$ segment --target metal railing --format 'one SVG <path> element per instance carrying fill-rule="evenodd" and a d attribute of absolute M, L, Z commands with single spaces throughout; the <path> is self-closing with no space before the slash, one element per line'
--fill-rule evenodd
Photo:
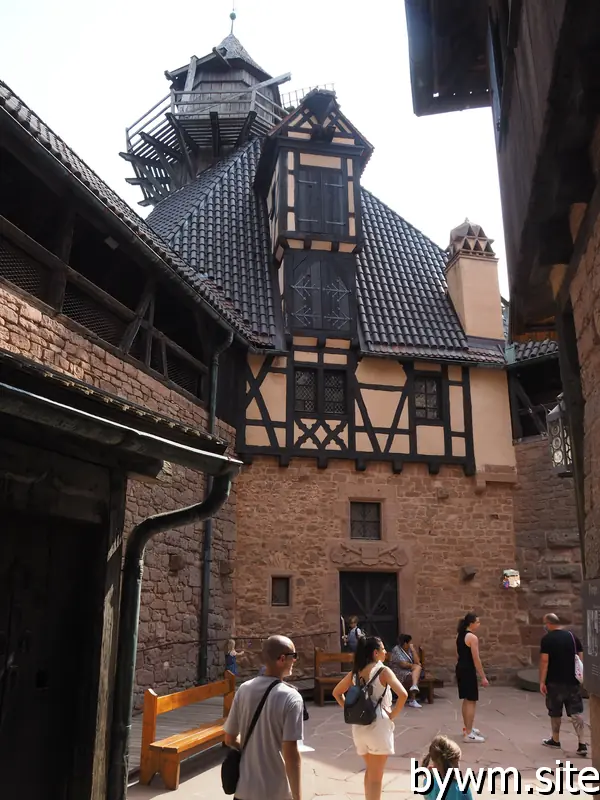
<path fill-rule="evenodd" d="M 321 84 L 290 91 L 281 95 L 282 104 L 285 109 L 296 108 L 300 105 L 305 96 L 311 91 L 317 89 L 329 91 L 335 91 L 335 84 L 331 83 L 327 84 Z"/>

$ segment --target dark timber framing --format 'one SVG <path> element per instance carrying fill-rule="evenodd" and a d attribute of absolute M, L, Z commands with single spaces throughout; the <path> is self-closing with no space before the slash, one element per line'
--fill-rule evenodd
<path fill-rule="evenodd" d="M 401 472 L 404 463 L 425 463 L 435 475 L 442 465 L 461 465 L 468 476 L 475 473 L 469 366 L 462 367 L 459 380 L 449 380 L 447 365 L 440 365 L 440 371 L 415 371 L 413 363 L 398 359 L 406 372 L 405 386 L 359 382 L 356 371 L 358 363 L 357 352 L 353 349 L 297 344 L 286 354 L 287 366 L 274 367 L 276 356 L 266 356 L 256 376 L 247 364 L 244 383 L 247 387 L 238 425 L 237 450 L 245 463 L 251 463 L 253 455 L 273 455 L 279 458 L 280 465 L 287 466 L 292 458 L 316 458 L 319 467 L 325 468 L 330 459 L 355 460 L 357 470 L 364 470 L 368 462 L 389 462 L 395 473 Z M 314 412 L 295 411 L 295 373 L 299 368 L 318 371 L 337 370 L 345 372 L 347 414 L 324 414 L 322 401 Z M 441 420 L 417 419 L 415 415 L 414 392 L 415 375 L 438 379 L 440 383 Z M 398 393 L 398 401 L 390 427 L 380 427 L 371 420 L 363 394 L 364 389 Z M 272 421 L 260 388 L 270 373 L 286 375 L 285 420 Z M 444 454 L 436 456 L 418 454 L 417 433 L 419 425 L 433 425 L 444 428 Z M 451 430 L 450 386 L 462 388 L 464 424 L 464 431 Z M 264 429 L 270 443 L 266 446 L 248 445 L 246 439 L 246 429 L 258 427 Z M 409 452 L 400 453 L 392 451 L 395 435 L 405 435 L 410 443 Z M 367 435 L 372 451 L 360 451 L 356 445 L 356 436 L 359 432 Z M 465 443 L 465 456 L 452 456 L 452 439 L 462 439 Z M 247 409 L 254 400 L 260 414 L 260 419 L 246 419 Z M 344 354 L 348 364 L 328 363 L 326 356 Z M 398 427 L 404 411 L 408 411 L 408 427 Z M 285 445 L 279 446 L 277 431 L 285 431 Z M 384 445 L 378 438 L 385 435 Z M 303 359 L 303 352 L 312 357 Z M 362 419 L 357 422 L 356 410 Z"/>

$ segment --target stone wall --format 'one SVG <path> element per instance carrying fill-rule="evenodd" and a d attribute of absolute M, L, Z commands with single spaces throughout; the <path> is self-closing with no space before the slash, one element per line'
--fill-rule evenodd
<path fill-rule="evenodd" d="M 552 470 L 547 438 L 536 437 L 520 442 L 515 446 L 519 481 L 514 497 L 514 517 L 518 567 L 521 575 L 521 589 L 518 594 L 519 604 L 519 628 L 522 636 L 524 664 L 538 664 L 539 642 L 543 632 L 542 618 L 545 613 L 553 612 L 581 634 L 581 552 L 576 510 L 573 479 L 556 477 Z"/>
<path fill-rule="evenodd" d="M 198 629 L 201 583 L 202 524 L 159 535 L 147 546 L 142 601 L 137 670 L 136 705 L 146 687 L 151 686 L 161 694 L 192 685 L 196 679 L 198 658 Z M 131 361 L 118 358 L 104 350 L 100 342 L 96 343 L 76 332 L 68 319 L 56 316 L 43 304 L 27 299 L 0 286 L 0 348 L 16 353 L 87 382 L 99 388 L 205 430 L 208 416 L 204 408 L 174 391 L 140 369 Z M 235 485 L 231 498 L 214 521 L 214 550 L 211 587 L 210 637 L 214 640 L 209 646 L 209 665 L 211 678 L 221 672 L 224 662 L 222 640 L 227 637 L 232 626 L 233 600 L 230 574 L 235 544 Z M 173 466 L 171 475 L 166 474 L 157 485 L 133 481 L 129 483 L 126 515 L 126 534 L 138 522 L 149 515 L 198 502 L 204 495 L 204 477 L 201 473 Z M 218 421 L 216 434 L 233 443 L 235 435 L 230 427 Z"/>
<path fill-rule="evenodd" d="M 516 565 L 513 529 L 513 486 L 497 482 L 481 488 L 458 467 L 442 467 L 438 476 L 429 475 L 426 465 L 406 464 L 402 473 L 395 476 L 387 464 L 369 464 L 366 472 L 357 472 L 353 462 L 331 461 L 326 469 L 319 470 L 312 459 L 294 459 L 289 467 L 281 468 L 275 458 L 261 457 L 245 468 L 237 482 L 236 631 L 241 636 L 258 636 L 280 631 L 302 635 L 332 632 L 328 646 L 339 650 L 339 570 L 393 571 L 398 573 L 400 629 L 412 633 L 416 644 L 424 646 L 429 666 L 448 681 L 453 676 L 457 620 L 472 608 L 481 615 L 482 658 L 490 676 L 503 681 L 522 665 L 517 658 L 521 640 L 515 621 L 518 611 L 516 591 L 502 589 L 502 571 Z M 382 502 L 382 542 L 350 540 L 349 509 L 350 501 Z M 291 576 L 292 599 L 290 608 L 270 606 L 270 578 L 277 574 Z M 461 567 L 474 566 L 477 575 L 465 583 Z M 302 647 L 308 652 L 314 643 L 303 638 Z"/>

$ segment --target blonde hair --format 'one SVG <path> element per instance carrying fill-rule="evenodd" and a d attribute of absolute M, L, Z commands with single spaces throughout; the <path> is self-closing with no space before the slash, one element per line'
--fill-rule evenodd
<path fill-rule="evenodd" d="M 234 639 L 228 639 L 225 648 L 225 652 L 228 653 L 235 649 L 235 645 L 236 643 Z"/>
<path fill-rule="evenodd" d="M 461 750 L 458 744 L 447 736 L 442 735 L 438 735 L 431 741 L 428 753 L 423 762 L 423 766 L 429 766 L 430 764 L 437 769 L 442 778 L 450 768 L 458 768 L 462 754 Z"/>
<path fill-rule="evenodd" d="M 360 619 L 356 616 L 350 616 L 349 619 L 349 624 L 352 626 L 358 626 L 359 620 Z"/>

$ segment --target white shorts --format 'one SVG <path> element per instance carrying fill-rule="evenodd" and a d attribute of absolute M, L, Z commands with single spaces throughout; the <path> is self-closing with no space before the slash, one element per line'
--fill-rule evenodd
<path fill-rule="evenodd" d="M 395 751 L 394 748 L 394 734 L 395 724 L 385 713 L 382 717 L 378 716 L 374 722 L 368 726 L 353 725 L 352 730 L 353 738 L 356 749 L 358 755 L 363 756 L 367 754 L 380 755 L 393 755 Z"/>

